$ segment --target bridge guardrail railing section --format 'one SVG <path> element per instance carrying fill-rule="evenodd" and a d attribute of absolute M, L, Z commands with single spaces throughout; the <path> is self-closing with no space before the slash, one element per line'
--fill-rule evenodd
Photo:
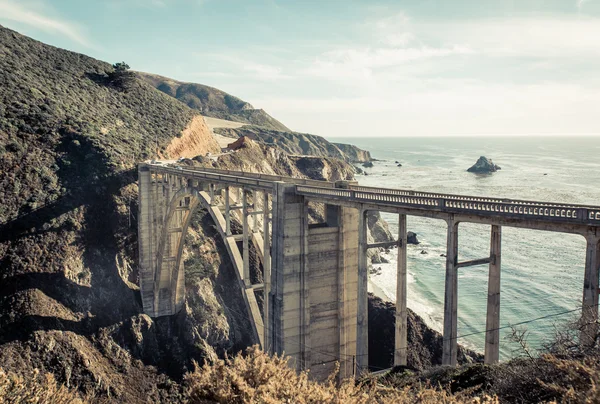
<path fill-rule="evenodd" d="M 208 180 L 212 182 L 236 185 L 243 187 L 244 185 L 268 191 L 273 190 L 273 182 L 271 181 L 234 176 L 229 175 L 215 174 L 207 172 L 176 168 L 155 166 L 151 165 L 150 167 L 151 171 L 179 176 L 188 177 L 196 179 Z"/>
<path fill-rule="evenodd" d="M 269 174 L 242 172 L 230 170 L 189 166 L 183 169 L 188 170 L 202 172 L 219 174 L 223 175 L 232 176 L 239 178 L 249 178 L 274 182 L 286 182 L 298 185 L 305 185 L 329 188 L 336 187 L 334 182 L 316 180 L 295 178 L 283 176 Z M 241 173 L 242 177 L 239 177 Z"/>
<path fill-rule="evenodd" d="M 583 224 L 600 225 L 600 208 L 581 205 L 563 204 L 514 200 L 494 198 L 476 197 L 430 193 L 358 186 L 352 186 L 350 190 L 330 189 L 308 186 L 296 186 L 297 193 L 307 196 L 320 197 L 327 197 L 337 199 L 344 199 L 349 202 L 378 204 L 430 210 L 435 210 L 452 213 L 473 214 L 488 216 L 496 216 L 547 221 L 556 221 Z"/>

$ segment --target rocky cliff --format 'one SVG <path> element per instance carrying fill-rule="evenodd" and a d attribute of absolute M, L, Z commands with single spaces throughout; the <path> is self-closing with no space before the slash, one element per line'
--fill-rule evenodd
<path fill-rule="evenodd" d="M 340 151 L 340 149 L 322 137 L 309 134 L 271 130 L 253 126 L 245 126 L 238 128 L 221 128 L 215 129 L 215 133 L 234 138 L 246 136 L 259 142 L 269 145 L 274 146 L 290 155 L 306 155 L 320 157 L 331 157 L 347 161 L 345 154 Z"/>
<path fill-rule="evenodd" d="M 354 163 L 359 163 L 370 162 L 372 159 L 370 152 L 359 148 L 356 146 L 350 144 L 336 143 L 332 143 L 339 149 L 343 152 L 349 162 Z"/>

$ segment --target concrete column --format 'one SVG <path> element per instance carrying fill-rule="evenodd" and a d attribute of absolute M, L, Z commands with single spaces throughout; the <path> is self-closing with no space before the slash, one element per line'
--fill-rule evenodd
<path fill-rule="evenodd" d="M 139 188 L 138 199 L 138 237 L 139 259 L 140 288 L 144 313 L 154 317 L 154 274 L 156 267 L 156 255 L 153 249 L 154 229 L 154 208 L 152 194 L 151 177 L 151 173 L 147 166 L 140 164 L 138 171 L 138 184 Z"/>
<path fill-rule="evenodd" d="M 500 302 L 501 270 L 501 226 L 492 225 L 491 232 L 490 255 L 492 260 L 489 265 L 488 291 L 486 329 L 485 348 L 485 358 L 484 360 L 486 364 L 493 364 L 499 362 L 500 322 Z"/>
<path fill-rule="evenodd" d="M 297 368 L 302 370 L 309 369 L 312 361 L 311 348 L 313 346 L 311 338 L 311 301 L 309 292 L 311 275 L 309 266 L 308 241 L 309 232 L 308 223 L 308 201 L 304 198 L 300 213 L 300 241 L 301 247 L 299 256 L 300 262 L 300 330 L 299 340 L 300 348 L 299 362 Z"/>
<path fill-rule="evenodd" d="M 407 362 L 407 224 L 406 215 L 402 214 L 399 217 L 398 253 L 397 272 L 396 307 L 395 330 L 395 339 L 394 366 L 406 366 Z"/>
<path fill-rule="evenodd" d="M 260 210 L 259 204 L 259 200 L 261 200 L 259 191 L 254 191 L 252 192 L 253 202 L 253 212 L 256 212 Z M 253 227 L 252 231 L 255 233 L 259 231 L 259 219 L 257 214 L 253 214 L 252 217 L 253 221 L 252 223 Z"/>
<path fill-rule="evenodd" d="M 339 239 L 340 250 L 338 260 L 338 311 L 339 343 L 340 379 L 352 377 L 354 372 L 356 349 L 357 323 L 357 292 L 358 270 L 358 226 L 359 210 L 340 206 Z"/>
<path fill-rule="evenodd" d="M 358 230 L 359 228 L 358 241 L 358 268 L 357 291 L 357 326 L 356 349 L 356 356 L 357 376 L 368 372 L 368 294 L 367 290 L 368 284 L 367 240 L 367 226 L 366 211 L 361 210 L 359 217 Z"/>
<path fill-rule="evenodd" d="M 270 352 L 270 347 L 267 341 L 269 341 L 269 324 L 270 312 L 269 296 L 271 288 L 270 281 L 271 283 L 271 247 L 269 225 L 270 220 L 269 215 L 269 194 L 264 191 L 263 198 L 263 281 L 264 285 L 263 300 L 263 313 L 264 335 L 263 341 L 265 345 L 263 351 Z"/>
<path fill-rule="evenodd" d="M 244 281 L 247 287 L 251 285 L 250 275 L 249 254 L 249 236 L 248 213 L 248 195 L 245 189 L 242 192 L 242 211 L 243 233 L 243 269 Z"/>
<path fill-rule="evenodd" d="M 580 329 L 580 343 L 585 347 L 592 347 L 596 340 L 598 335 L 598 305 L 600 258 L 600 238 L 594 234 L 591 234 L 586 237 L 587 242 L 586 251 L 586 258 L 584 280 L 582 315 Z"/>
<path fill-rule="evenodd" d="M 457 300 L 458 294 L 457 264 L 458 252 L 458 224 L 452 215 L 448 220 L 447 241 L 445 292 L 444 315 L 443 342 L 443 349 L 442 364 L 455 366 L 457 363 L 457 308 L 458 304 Z"/>
<path fill-rule="evenodd" d="M 303 342 L 304 338 L 303 331 L 304 292 L 301 281 L 304 271 L 303 267 L 305 263 L 305 225 L 306 215 L 304 211 L 304 198 L 295 194 L 295 185 L 278 182 L 275 185 L 273 200 L 272 259 L 270 306 L 270 323 L 272 346 L 273 353 L 280 354 L 284 352 L 292 358 L 289 365 L 300 369 L 302 365 L 303 350 L 307 349 Z"/>
<path fill-rule="evenodd" d="M 226 231 L 226 235 L 229 236 L 232 234 L 231 231 L 231 218 L 230 197 L 230 191 L 229 187 L 225 187 L 225 209 Z"/>
<path fill-rule="evenodd" d="M 211 183 L 210 182 L 209 187 L 210 200 L 210 204 L 212 207 L 215 203 L 215 191 L 214 193 L 215 188 L 215 184 Z"/>

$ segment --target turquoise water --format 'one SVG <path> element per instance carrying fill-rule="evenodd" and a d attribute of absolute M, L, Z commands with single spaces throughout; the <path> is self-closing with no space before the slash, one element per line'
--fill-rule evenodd
<path fill-rule="evenodd" d="M 378 186 L 433 192 L 600 205 L 600 137 L 538 137 L 470 138 L 352 138 L 352 143 L 371 152 L 373 157 L 381 160 L 368 170 L 368 176 L 356 176 L 361 185 Z M 502 243 L 501 307 L 501 325 L 505 326 L 577 308 L 581 305 L 585 256 L 585 240 L 581 236 L 504 227 Z M 441 332 L 443 317 L 445 258 L 441 257 L 446 248 L 446 225 L 442 220 L 408 217 L 408 229 L 417 233 L 421 244 L 409 247 L 408 263 L 409 279 L 408 306 L 425 318 L 430 326 Z M 484 331 L 487 291 L 487 265 L 459 269 L 458 336 Z M 459 261 L 488 257 L 490 226 L 461 224 L 459 230 Z M 534 321 L 526 325 L 530 346 L 538 348 L 553 335 L 554 327 L 576 318 L 577 312 Z M 370 279 L 391 302 L 395 300 L 396 268 L 395 253 L 391 253 L 391 264 L 382 264 L 382 274 Z M 489 176 L 479 176 L 466 172 L 481 154 L 493 159 L 503 169 Z M 484 349 L 484 333 L 460 337 L 459 342 L 479 351 Z M 514 355 L 516 347 L 506 339 L 509 329 L 501 331 L 501 355 L 504 360 Z M 393 233 L 397 235 L 397 215 L 383 214 Z M 403 168 L 397 168 L 396 160 L 403 164 Z"/>

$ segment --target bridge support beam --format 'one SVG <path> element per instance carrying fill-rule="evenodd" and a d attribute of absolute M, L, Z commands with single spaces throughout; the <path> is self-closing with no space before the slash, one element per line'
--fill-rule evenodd
<path fill-rule="evenodd" d="M 448 220 L 446 266 L 444 313 L 443 342 L 443 347 L 442 364 L 455 366 L 457 363 L 457 328 L 458 284 L 457 269 L 458 247 L 458 224 L 452 216 Z"/>
<path fill-rule="evenodd" d="M 395 336 L 394 366 L 407 366 L 407 224 L 406 215 L 402 214 L 399 217 L 398 253 L 397 264 L 397 278 L 396 301 Z"/>
<path fill-rule="evenodd" d="M 501 226 L 492 225 L 491 233 L 490 252 L 491 261 L 489 265 L 488 287 L 487 310 L 486 326 L 485 351 L 484 362 L 487 364 L 493 364 L 499 362 L 500 324 L 500 307 L 501 263 Z"/>
<path fill-rule="evenodd" d="M 156 188 L 152 186 L 152 176 L 150 170 L 146 167 L 140 166 L 138 170 L 139 191 L 138 198 L 138 237 L 140 285 L 143 305 L 145 309 L 154 307 L 154 273 L 156 265 L 155 253 L 156 251 L 156 239 L 155 228 L 153 224 L 155 220 L 155 207 L 153 201 L 153 192 Z"/>
<path fill-rule="evenodd" d="M 580 326 L 580 343 L 585 347 L 592 347 L 596 342 L 598 335 L 598 314 L 599 292 L 600 253 L 600 238 L 595 231 L 587 235 L 586 256 L 584 280 L 582 316 Z"/>
<path fill-rule="evenodd" d="M 368 365 L 369 361 L 368 354 L 368 273 L 367 246 L 367 211 L 363 210 L 359 214 L 358 229 L 358 268 L 357 299 L 357 326 L 356 349 L 356 364 L 357 370 L 356 374 L 359 376 L 364 373 L 368 372 Z"/>

